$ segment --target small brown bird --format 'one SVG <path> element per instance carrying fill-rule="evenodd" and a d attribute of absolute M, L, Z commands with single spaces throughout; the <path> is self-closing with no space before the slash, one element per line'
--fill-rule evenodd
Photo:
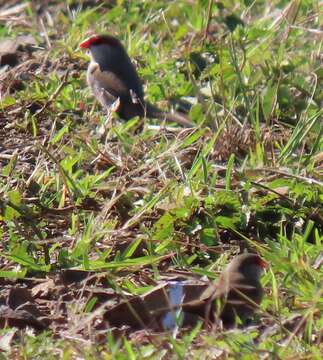
<path fill-rule="evenodd" d="M 202 283 L 169 282 L 168 284 L 161 284 L 144 295 L 136 296 L 123 301 L 106 311 L 104 317 L 111 327 L 121 327 L 126 325 L 133 329 L 151 328 L 158 331 L 174 329 L 177 325 L 177 312 L 182 311 L 182 322 L 178 318 L 180 326 L 192 328 L 199 321 L 204 321 L 209 324 L 221 319 L 225 328 L 233 327 L 237 322 L 237 316 L 244 322 L 250 318 L 261 301 L 263 296 L 263 291 L 260 281 L 260 277 L 267 263 L 256 254 L 247 253 L 236 256 L 229 264 L 221 274 L 218 282 Z"/>
<path fill-rule="evenodd" d="M 94 35 L 80 43 L 80 48 L 89 50 L 91 58 L 87 73 L 87 81 L 92 90 L 93 94 L 105 109 L 116 111 L 122 119 L 128 120 L 136 116 L 152 118 L 174 122 L 186 127 L 193 127 L 194 125 L 186 116 L 178 113 L 166 113 L 144 100 L 144 93 L 142 83 L 124 47 L 118 39 L 109 35 Z"/>
<path fill-rule="evenodd" d="M 233 259 L 221 274 L 218 282 L 211 285 L 199 296 L 199 300 L 189 303 L 183 306 L 184 312 L 197 314 L 212 322 L 218 317 L 221 319 L 225 327 L 231 327 L 235 325 L 237 315 L 243 323 L 252 316 L 257 306 L 261 303 L 263 295 L 263 290 L 260 281 L 261 274 L 268 264 L 256 254 L 246 253 L 237 256 Z"/>

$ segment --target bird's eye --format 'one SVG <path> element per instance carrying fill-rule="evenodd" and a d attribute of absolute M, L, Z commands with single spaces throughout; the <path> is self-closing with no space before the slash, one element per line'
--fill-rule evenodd
<path fill-rule="evenodd" d="M 90 53 L 90 50 L 88 49 L 87 48 L 86 53 L 89 57 Z"/>

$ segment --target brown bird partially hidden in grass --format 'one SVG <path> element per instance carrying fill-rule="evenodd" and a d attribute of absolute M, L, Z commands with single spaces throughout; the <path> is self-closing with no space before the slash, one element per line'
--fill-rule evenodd
<path fill-rule="evenodd" d="M 142 117 L 155 118 L 171 122 L 175 122 L 185 127 L 193 127 L 194 125 L 186 116 L 178 113 L 166 113 L 144 100 L 144 93 L 142 83 L 124 47 L 118 39 L 109 35 L 94 35 L 80 43 L 80 48 L 89 50 L 91 59 L 87 73 L 87 81 L 96 99 L 100 102 L 104 109 L 115 111 L 123 120 L 128 120 L 136 116 Z"/>
<path fill-rule="evenodd" d="M 233 327 L 237 322 L 237 316 L 243 322 L 249 319 L 253 314 L 258 305 L 261 303 L 263 296 L 263 290 L 260 282 L 260 278 L 267 263 L 256 254 L 246 253 L 237 256 L 233 259 L 221 274 L 218 282 L 214 283 L 204 290 L 197 300 L 189 302 L 183 305 L 184 314 L 197 314 L 202 317 L 207 321 L 214 322 L 217 318 L 221 319 L 224 327 Z"/>
<path fill-rule="evenodd" d="M 263 298 L 263 291 L 260 281 L 260 277 L 267 263 L 255 254 L 246 254 L 237 255 L 229 264 L 221 274 L 218 282 L 202 282 L 192 283 L 177 281 L 159 285 L 144 295 L 132 297 L 118 304 L 105 312 L 104 319 L 108 321 L 110 326 L 121 327 L 126 325 L 135 330 L 147 328 L 158 330 L 171 330 L 177 326 L 194 327 L 198 321 L 205 321 L 208 325 L 222 321 L 223 327 L 228 328 L 236 326 L 238 316 L 244 324 L 251 317 Z M 180 314 L 178 324 L 176 318 Z"/>

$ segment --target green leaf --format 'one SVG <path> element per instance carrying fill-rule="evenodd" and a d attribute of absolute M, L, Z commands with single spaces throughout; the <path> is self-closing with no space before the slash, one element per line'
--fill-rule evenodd
<path fill-rule="evenodd" d="M 38 264 L 34 258 L 28 254 L 26 250 L 25 245 L 20 245 L 15 248 L 15 249 L 11 251 L 11 253 L 7 255 L 2 255 L 25 267 L 28 269 L 30 269 L 41 272 L 47 272 L 51 269 L 50 265 L 48 265 Z"/>
<path fill-rule="evenodd" d="M 170 213 L 166 213 L 158 220 L 154 227 L 154 232 L 152 236 L 154 240 L 159 240 L 161 241 L 172 237 L 174 232 L 174 223 L 175 219 Z"/>
<path fill-rule="evenodd" d="M 226 178 L 225 182 L 226 184 L 226 189 L 228 192 L 231 188 L 231 178 L 233 170 L 233 168 L 234 164 L 235 156 L 234 154 L 231 154 L 227 165 Z"/>
<path fill-rule="evenodd" d="M 18 218 L 21 216 L 20 213 L 13 208 L 9 205 L 5 206 L 4 217 L 7 221 L 13 220 L 14 218 Z M 17 190 L 13 190 L 8 192 L 8 198 L 12 204 L 18 207 L 19 208 L 21 204 L 21 196 L 19 191 Z"/>
<path fill-rule="evenodd" d="M 209 246 L 213 246 L 217 244 L 217 238 L 215 228 L 205 228 L 201 230 L 201 242 L 206 245 Z"/>
<path fill-rule="evenodd" d="M 277 98 L 277 93 L 278 85 L 273 83 L 272 81 L 269 81 L 267 85 L 263 94 L 262 101 L 262 106 L 264 117 L 264 119 L 265 117 L 267 124 L 270 119 L 273 111 L 276 104 Z"/>
<path fill-rule="evenodd" d="M 25 268 L 24 270 L 18 271 L 13 271 L 7 270 L 9 271 L 4 270 L 0 270 L 0 276 L 1 278 L 14 279 L 22 279 L 26 276 L 27 272 L 27 271 Z"/>
<path fill-rule="evenodd" d="M 139 238 L 131 242 L 126 249 L 122 255 L 123 258 L 126 259 L 132 257 L 132 256 L 136 250 L 143 240 L 143 239 L 139 237 Z"/>
<path fill-rule="evenodd" d="M 64 135 L 65 134 L 69 132 L 69 124 L 65 124 L 67 125 L 63 126 L 51 140 L 50 143 L 53 145 L 57 143 L 57 142 L 61 140 L 61 139 Z"/>
<path fill-rule="evenodd" d="M 6 109 L 4 108 L 9 107 L 16 104 L 16 100 L 15 98 L 10 96 L 7 96 L 2 99 L 1 100 L 0 105 L 0 109 Z"/>

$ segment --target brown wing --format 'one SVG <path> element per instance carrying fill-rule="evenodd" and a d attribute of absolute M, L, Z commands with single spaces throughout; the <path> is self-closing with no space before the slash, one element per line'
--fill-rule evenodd
<path fill-rule="evenodd" d="M 98 64 L 91 64 L 88 69 L 87 78 L 88 83 L 92 90 L 94 95 L 100 102 L 104 107 L 109 107 L 113 103 L 119 98 L 124 101 L 130 101 L 131 99 L 130 93 L 127 87 L 114 73 L 107 71 L 101 71 Z"/>

